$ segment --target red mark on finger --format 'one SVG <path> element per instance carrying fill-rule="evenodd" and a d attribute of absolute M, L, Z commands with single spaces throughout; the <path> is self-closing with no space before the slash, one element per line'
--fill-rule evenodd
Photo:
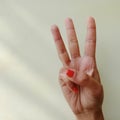
<path fill-rule="evenodd" d="M 74 73 L 74 71 L 69 69 L 68 71 L 67 69 L 66 75 L 69 77 L 73 77 Z"/>
<path fill-rule="evenodd" d="M 77 86 L 73 86 L 75 87 L 72 87 L 73 92 L 78 93 L 79 90 Z"/>

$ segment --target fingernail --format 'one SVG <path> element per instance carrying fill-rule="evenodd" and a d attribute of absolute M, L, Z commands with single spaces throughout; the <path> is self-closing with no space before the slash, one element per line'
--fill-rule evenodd
<path fill-rule="evenodd" d="M 67 69 L 66 75 L 69 77 L 73 77 L 74 73 L 74 71 L 69 69 L 68 71 Z"/>
<path fill-rule="evenodd" d="M 74 87 L 76 86 L 72 87 L 73 92 L 78 93 L 78 87 Z"/>

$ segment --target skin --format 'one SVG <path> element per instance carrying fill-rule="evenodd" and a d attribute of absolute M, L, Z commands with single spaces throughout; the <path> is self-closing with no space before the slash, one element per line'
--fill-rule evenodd
<path fill-rule="evenodd" d="M 59 81 L 64 95 L 70 107 L 75 115 L 77 120 L 103 120 L 102 106 L 103 98 L 103 87 L 102 87 L 100 78 L 96 63 L 96 59 L 95 55 L 96 49 L 96 26 L 95 21 L 93 17 L 89 17 L 87 24 L 87 32 L 84 50 L 84 54 L 82 57 L 80 54 L 80 50 L 75 30 L 73 22 L 71 18 L 66 18 L 65 22 L 66 32 L 68 40 L 69 55 L 68 53 L 58 27 L 56 26 L 58 25 L 54 25 L 51 27 L 51 31 L 54 39 L 58 54 L 59 58 L 64 66 L 60 69 L 59 76 Z M 74 76 L 70 77 L 66 74 L 68 70 L 72 70 L 74 74 L 72 75 Z"/>

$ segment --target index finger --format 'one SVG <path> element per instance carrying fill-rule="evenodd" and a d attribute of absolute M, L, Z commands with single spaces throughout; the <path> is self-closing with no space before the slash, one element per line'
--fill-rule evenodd
<path fill-rule="evenodd" d="M 58 54 L 59 57 L 61 61 L 64 66 L 68 66 L 70 62 L 70 59 L 67 51 L 64 43 L 61 35 L 59 29 L 56 25 L 54 25 L 51 27 L 51 31 L 53 35 L 53 36 L 56 46 Z"/>
<path fill-rule="evenodd" d="M 85 47 L 85 55 L 92 57 L 95 57 L 96 47 L 96 26 L 95 21 L 93 17 L 89 17 L 87 27 L 87 33 Z"/>

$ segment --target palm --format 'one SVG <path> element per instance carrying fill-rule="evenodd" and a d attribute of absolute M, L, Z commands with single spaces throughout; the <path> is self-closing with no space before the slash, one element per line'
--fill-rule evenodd
<path fill-rule="evenodd" d="M 95 62 L 93 58 L 88 56 L 85 56 L 81 57 L 77 57 L 76 59 L 72 60 L 71 61 L 69 68 L 70 67 L 74 67 L 74 69 L 75 69 L 82 72 L 90 72 L 91 69 L 95 67 L 96 67 Z"/>
<path fill-rule="evenodd" d="M 90 76 L 91 78 L 90 82 L 86 84 L 88 85 L 80 86 L 82 85 L 78 83 L 77 84 L 73 78 L 72 82 L 70 79 L 67 83 L 64 77 L 59 77 L 60 79 L 60 83 L 65 97 L 73 111 L 73 112 L 77 114 L 82 112 L 85 110 L 93 109 L 100 106 L 102 104 L 103 94 L 101 87 L 100 81 L 99 74 L 97 70 L 95 58 L 96 39 L 96 29 L 95 22 L 93 18 L 89 18 L 87 29 L 87 34 L 85 48 L 85 53 L 83 57 L 80 56 L 79 46 L 78 43 L 73 23 L 71 19 L 67 19 L 66 22 L 66 28 L 68 39 L 68 44 L 71 57 L 72 58 L 70 58 L 66 49 L 63 41 L 58 28 L 57 26 L 53 26 L 52 30 L 53 36 L 55 40 L 56 45 L 58 52 L 59 57 L 60 59 L 63 64 L 63 68 L 61 69 L 60 74 L 64 72 L 62 71 L 67 68 L 71 68 L 74 69 L 80 74 L 84 73 Z M 69 89 L 69 84 L 74 84 L 78 89 L 79 87 L 79 91 L 77 94 Z"/>
<path fill-rule="evenodd" d="M 64 83 L 62 87 L 63 91 L 63 92 L 70 106 L 74 112 L 74 113 L 78 114 L 76 113 L 81 113 L 83 110 L 92 109 L 96 107 L 98 103 L 98 101 L 101 105 L 102 97 L 102 95 L 100 99 L 95 99 L 95 98 L 92 94 L 90 95 L 88 90 L 81 87 L 80 86 L 79 93 L 77 94 L 69 89 L 66 84 L 65 86 Z M 99 75 L 97 71 L 95 62 L 93 58 L 88 56 L 83 56 L 85 57 L 80 57 L 71 62 L 69 67 L 72 68 L 76 69 L 79 72 L 85 72 L 93 76 L 93 72 L 95 73 L 94 76 L 97 80 L 99 83 L 100 79 L 99 81 Z M 94 68 L 94 72 L 93 70 Z M 99 97 L 99 94 L 98 95 Z"/>

